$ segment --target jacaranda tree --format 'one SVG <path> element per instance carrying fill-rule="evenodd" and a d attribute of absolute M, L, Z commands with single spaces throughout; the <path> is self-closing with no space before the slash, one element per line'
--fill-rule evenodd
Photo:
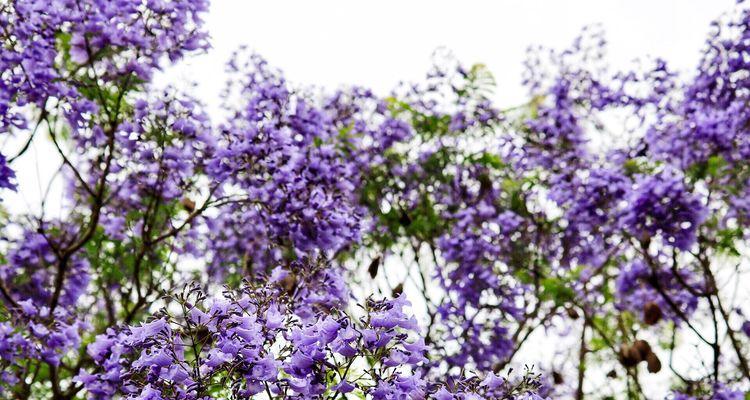
<path fill-rule="evenodd" d="M 714 24 L 696 72 L 680 77 L 658 58 L 634 70 L 611 72 L 606 67 L 602 33 L 587 29 L 566 51 L 530 50 L 527 65 L 528 102 L 506 110 L 493 105 L 493 77 L 482 64 L 466 67 L 442 52 L 424 81 L 397 87 L 386 97 L 357 86 L 333 92 L 295 87 L 259 56 L 240 49 L 230 61 L 223 99 L 228 118 L 213 121 L 190 94 L 152 84 L 154 72 L 210 46 L 200 18 L 208 9 L 207 0 L 8 0 L 0 2 L 0 133 L 12 142 L 0 156 L 0 194 L 22 189 L 27 182 L 16 182 L 16 164 L 37 141 L 49 145 L 47 162 L 60 161 L 54 179 L 64 183 L 57 218 L 46 212 L 54 200 L 44 197 L 37 213 L 2 213 L 0 243 L 0 397 L 11 399 L 409 399 L 413 400 L 587 398 L 745 399 L 750 386 L 750 304 L 747 297 L 748 235 L 750 205 L 750 9 L 741 4 Z M 524 350 L 536 343 L 550 348 L 547 359 L 530 360 Z"/>

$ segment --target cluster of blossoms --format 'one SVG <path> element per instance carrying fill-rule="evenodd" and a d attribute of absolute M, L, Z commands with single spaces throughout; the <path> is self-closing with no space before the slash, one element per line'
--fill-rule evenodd
<path fill-rule="evenodd" d="M 601 264 L 603 254 L 599 250 L 608 245 L 607 241 L 612 237 L 618 226 L 617 221 L 621 214 L 621 203 L 630 187 L 627 177 L 620 174 L 615 170 L 604 168 L 594 168 L 578 171 L 564 181 L 558 182 L 552 187 L 548 197 L 564 210 L 563 215 L 566 225 L 561 239 L 567 252 L 561 258 L 561 264 L 568 266 L 574 261 L 582 264 L 597 265 Z"/>
<path fill-rule="evenodd" d="M 54 287 L 53 281 L 55 274 L 51 267 L 55 258 L 54 250 L 55 242 L 50 243 L 42 234 L 26 231 L 16 245 L 7 254 L 7 264 L 0 266 L 0 272 L 6 292 L 3 293 L 18 302 L 30 302 L 38 309 L 48 306 L 55 295 L 59 296 L 58 304 L 65 310 L 74 310 L 79 304 L 79 298 L 85 293 L 85 289 L 90 279 L 90 268 L 88 260 L 80 258 L 72 258 L 69 262 L 69 269 L 68 278 L 72 283 L 61 288 L 57 294 L 52 291 Z"/>
<path fill-rule="evenodd" d="M 632 190 L 627 197 L 627 210 L 620 221 L 626 231 L 640 240 L 648 240 L 655 236 L 660 236 L 668 245 L 681 250 L 689 250 L 696 240 L 696 227 L 702 224 L 706 218 L 706 211 L 700 199 L 686 188 L 683 177 L 669 170 L 653 175 L 638 177 Z"/>
<path fill-rule="evenodd" d="M 529 374 L 520 381 L 513 381 L 490 374 L 480 382 L 476 377 L 449 383 L 427 382 L 419 372 L 428 348 L 420 336 L 417 321 L 404 309 L 410 306 L 403 296 L 390 300 L 367 299 L 358 319 L 344 312 L 348 300 L 345 295 L 322 299 L 304 288 L 319 286 L 322 272 L 314 263 L 294 265 L 299 274 L 291 284 L 289 270 L 278 266 L 265 280 L 244 284 L 240 290 L 225 290 L 221 296 L 209 297 L 196 286 L 187 287 L 179 294 L 168 299 L 161 310 L 148 322 L 133 326 L 109 329 L 88 346 L 87 350 L 96 367 L 75 377 L 94 399 L 108 399 L 118 395 L 134 399 L 182 399 L 247 398 L 262 392 L 270 398 L 301 399 L 351 394 L 376 399 L 424 398 L 445 399 L 473 398 L 481 393 L 487 398 L 527 396 L 543 387 L 537 376 Z"/>
<path fill-rule="evenodd" d="M 204 170 L 215 197 L 224 197 L 217 214 L 201 221 L 208 227 L 205 241 L 210 260 L 209 273 L 216 276 L 262 272 L 280 261 L 304 256 L 333 255 L 348 250 L 362 240 L 363 233 L 372 228 L 370 218 L 359 201 L 358 188 L 365 184 L 368 172 L 383 161 L 383 153 L 412 134 L 411 126 L 390 115 L 385 101 L 374 96 L 370 91 L 357 88 L 337 92 L 318 101 L 312 93 L 294 90 L 285 80 L 282 74 L 257 55 L 244 56 L 237 52 L 228 65 L 231 79 L 224 95 L 225 108 L 232 110 L 228 121 L 218 126 L 219 133 L 211 145 L 214 151 L 207 159 Z"/>
<path fill-rule="evenodd" d="M 449 364 L 458 366 L 475 365 L 484 370 L 492 370 L 498 364 L 507 360 L 514 350 L 515 344 L 510 337 L 508 326 L 502 322 L 507 319 L 520 322 L 525 316 L 521 301 L 524 291 L 528 289 L 511 277 L 514 261 L 520 260 L 522 249 L 517 242 L 529 239 L 527 221 L 509 209 L 503 210 L 497 204 L 499 192 L 494 188 L 479 188 L 477 193 L 469 194 L 471 190 L 463 185 L 470 183 L 469 179 L 457 183 L 464 193 L 463 200 L 472 205 L 461 208 L 450 216 L 457 220 L 452 229 L 438 239 L 438 247 L 447 264 L 439 273 L 439 279 L 443 288 L 450 294 L 450 299 L 439 308 L 440 314 L 449 330 L 451 339 L 462 343 L 460 352 L 448 357 Z M 487 172 L 479 169 L 479 174 Z"/>
<path fill-rule="evenodd" d="M 247 284 L 238 291 L 226 290 L 222 296 L 209 298 L 197 287 L 189 287 L 168 302 L 152 321 L 139 325 L 109 330 L 96 338 L 87 350 L 97 367 L 91 371 L 82 372 L 77 378 L 94 398 L 109 399 L 119 392 L 127 398 L 201 399 L 216 398 L 247 398 L 259 393 L 267 393 L 270 398 L 311 398 L 328 392 L 369 394 L 378 399 L 393 398 L 399 391 L 409 395 L 424 389 L 424 382 L 411 371 L 424 361 L 425 345 L 418 337 L 416 321 L 402 309 L 409 304 L 402 298 L 366 302 L 364 315 L 358 319 L 349 317 L 342 309 L 347 299 L 339 298 L 323 312 L 307 315 L 312 307 L 302 307 L 303 313 L 298 312 L 302 302 L 315 301 L 304 287 L 316 283 L 317 273 L 310 271 L 309 279 L 301 279 L 291 287 L 286 282 L 288 272 L 279 266 L 263 285 Z"/>
<path fill-rule="evenodd" d="M 676 400 L 698 400 L 702 399 L 721 400 L 739 400 L 745 398 L 745 392 L 728 388 L 724 385 L 718 384 L 713 387 L 705 388 L 700 388 L 694 392 L 697 392 L 693 395 L 677 392 L 673 393 L 672 398 Z"/>
<path fill-rule="evenodd" d="M 356 175 L 353 165 L 344 162 L 343 154 L 331 140 L 339 133 L 334 120 L 303 95 L 294 94 L 279 73 L 271 69 L 265 61 L 253 55 L 247 63 L 240 63 L 238 56 L 230 64 L 235 75 L 248 74 L 229 84 L 237 93 L 239 105 L 227 124 L 220 127 L 216 153 L 206 167 L 206 174 L 222 184 L 220 191 L 246 199 L 229 204 L 217 221 L 209 222 L 214 225 L 208 238 L 217 272 L 225 271 L 227 265 L 239 264 L 240 271 L 277 262 L 283 257 L 277 243 L 286 244 L 298 255 L 336 252 L 347 244 L 359 241 L 362 225 L 362 216 L 353 194 Z M 228 95 L 227 101 L 234 99 Z"/>
<path fill-rule="evenodd" d="M 0 292 L 4 303 L 16 309 L 9 320 L 0 321 L 0 339 L 2 375 L 0 382 L 0 390 L 7 389 L 23 381 L 29 372 L 27 362 L 36 359 L 41 360 L 53 367 L 59 366 L 63 359 L 78 351 L 82 343 L 81 334 L 90 327 L 87 322 L 79 318 L 79 307 L 84 306 L 81 301 L 90 280 L 90 266 L 87 260 L 77 257 L 69 261 L 68 285 L 55 292 L 55 275 L 51 262 L 55 257 L 53 244 L 40 234 L 35 232 L 24 232 L 18 242 L 7 254 L 5 263 L 0 266 Z M 57 307 L 51 307 L 53 299 L 57 299 L 54 303 Z"/>
<path fill-rule="evenodd" d="M 171 2 L 136 0 L 114 2 L 91 0 L 82 1 L 68 0 L 40 1 L 20 0 L 3 3 L 0 15 L 3 30 L 0 34 L 3 50 L 0 65 L 2 72 L 0 85 L 0 131 L 6 131 L 11 127 L 25 128 L 27 122 L 22 108 L 30 103 L 44 110 L 49 103 L 67 104 L 67 112 L 73 115 L 88 111 L 94 104 L 86 100 L 88 89 L 79 85 L 81 78 L 94 79 L 99 84 L 122 84 L 122 79 L 148 80 L 165 56 L 175 61 L 186 52 L 207 47 L 207 34 L 200 29 L 200 14 L 208 8 L 207 1 L 183 1 Z M 96 71 L 94 76 L 89 75 L 89 71 Z"/>
<path fill-rule="evenodd" d="M 637 260 L 626 266 L 617 278 L 617 293 L 620 300 L 618 306 L 632 311 L 648 324 L 656 323 L 664 313 L 678 325 L 683 318 L 689 318 L 697 307 L 698 299 L 692 294 L 699 290 L 700 286 L 693 282 L 695 277 L 687 271 L 673 271 L 667 267 L 659 267 L 653 268 L 646 262 Z"/>
<path fill-rule="evenodd" d="M 46 307 L 36 308 L 29 299 L 19 303 L 20 310 L 11 321 L 4 321 L 0 323 L 0 349 L 2 372 L 0 372 L 1 391 L 13 393 L 10 389 L 21 383 L 30 372 L 26 366 L 29 359 L 40 360 L 55 368 L 61 364 L 61 359 L 79 350 L 82 344 L 81 337 L 81 332 L 89 328 L 86 324 L 76 320 L 66 321 L 71 319 L 59 313 L 54 316 L 54 322 L 50 322 L 50 309 Z"/>
<path fill-rule="evenodd" d="M 15 172 L 7 165 L 7 161 L 5 157 L 0 153 L 0 189 L 8 189 L 15 190 L 16 186 L 14 182 L 15 178 Z"/>

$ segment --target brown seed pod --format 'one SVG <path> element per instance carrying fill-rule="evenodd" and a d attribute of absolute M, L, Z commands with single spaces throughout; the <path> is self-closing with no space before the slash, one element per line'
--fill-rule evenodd
<path fill-rule="evenodd" d="M 189 198 L 186 197 L 181 200 L 181 203 L 185 209 L 189 212 L 193 212 L 195 210 L 195 206 L 196 206 L 195 202 Z"/>
<path fill-rule="evenodd" d="M 371 262 L 368 267 L 368 272 L 371 278 L 375 278 L 377 275 L 379 268 L 381 259 L 379 256 L 374 258 Z"/>
<path fill-rule="evenodd" d="M 627 369 L 636 365 L 640 362 L 640 355 L 638 351 L 632 347 L 624 344 L 620 348 L 619 355 L 620 361 Z"/>
<path fill-rule="evenodd" d="M 554 384 L 558 385 L 564 383 L 564 380 L 562 374 L 561 374 L 557 371 L 552 371 L 552 376 Z"/>
<path fill-rule="evenodd" d="M 243 263 L 244 271 L 246 271 L 248 275 L 252 276 L 253 274 L 253 270 L 254 270 L 252 257 L 248 254 L 250 253 L 246 253 L 243 257 Z"/>
<path fill-rule="evenodd" d="M 648 325 L 653 325 L 659 322 L 663 315 L 662 311 L 658 305 L 654 302 L 650 302 L 645 304 L 644 309 L 644 322 Z"/>
<path fill-rule="evenodd" d="M 634 360 L 636 364 L 644 360 L 642 359 L 640 351 L 635 347 L 630 345 L 629 350 L 629 357 L 633 360 Z"/>
<path fill-rule="evenodd" d="M 399 283 L 396 287 L 394 287 L 392 291 L 392 295 L 394 298 L 399 296 L 402 294 L 403 290 L 403 283 Z"/>
<path fill-rule="evenodd" d="M 632 347 L 638 352 L 639 356 L 639 361 L 645 360 L 647 357 L 652 351 L 652 350 L 648 342 L 639 339 L 634 342 Z"/>
<path fill-rule="evenodd" d="M 647 363 L 647 368 L 650 373 L 658 373 L 661 369 L 661 363 L 658 357 L 652 352 L 651 352 L 647 355 L 646 359 Z"/>
<path fill-rule="evenodd" d="M 501 372 L 503 367 L 503 364 L 501 363 L 497 363 L 492 366 L 493 373 L 497 374 Z"/>
<path fill-rule="evenodd" d="M 187 332 L 189 337 L 192 342 L 202 345 L 208 345 L 213 343 L 214 337 L 206 326 L 202 325 L 198 325 L 193 328 L 192 332 Z"/>

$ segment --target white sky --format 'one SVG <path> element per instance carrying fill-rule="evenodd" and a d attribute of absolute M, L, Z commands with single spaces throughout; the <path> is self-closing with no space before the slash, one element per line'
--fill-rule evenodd
<path fill-rule="evenodd" d="M 534 43 L 561 49 L 568 46 L 585 25 L 602 24 L 609 40 L 609 59 L 614 69 L 626 68 L 632 60 L 649 56 L 663 57 L 679 70 L 690 71 L 695 66 L 712 19 L 732 8 L 734 0 L 551 0 L 543 1 L 515 0 L 493 1 L 463 0 L 459 1 L 427 0 L 361 2 L 357 1 L 268 1 L 214 0 L 206 22 L 212 37 L 213 49 L 208 54 L 188 59 L 177 68 L 166 71 L 170 82 L 198 82 L 198 96 L 217 112 L 218 94 L 224 82 L 224 64 L 233 50 L 244 44 L 266 57 L 271 64 L 282 69 L 294 84 L 323 86 L 332 89 L 351 84 L 367 86 L 384 95 L 400 81 L 422 79 L 429 66 L 431 53 L 440 46 L 450 49 L 466 64 L 482 62 L 492 70 L 498 83 L 498 102 L 503 106 L 514 105 L 524 100 L 525 91 L 520 86 L 522 67 L 526 48 Z"/>

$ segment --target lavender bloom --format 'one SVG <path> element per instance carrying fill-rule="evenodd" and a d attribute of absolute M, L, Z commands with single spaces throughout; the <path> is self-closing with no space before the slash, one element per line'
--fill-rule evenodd
<path fill-rule="evenodd" d="M 15 191 L 16 189 L 15 176 L 15 172 L 7 165 L 7 161 L 5 157 L 0 153 L 0 188 L 10 189 Z"/>
<path fill-rule="evenodd" d="M 698 197 L 691 193 L 684 183 L 683 178 L 676 172 L 668 169 L 653 176 L 643 176 L 636 181 L 635 188 L 627 198 L 627 210 L 620 221 L 624 229 L 641 240 L 646 240 L 659 235 L 665 243 L 683 250 L 687 250 L 695 243 L 697 229 L 706 218 L 707 211 Z"/>
<path fill-rule="evenodd" d="M 135 396 L 149 391 L 158 392 L 161 398 L 186 399 L 227 398 L 208 395 L 209 391 L 233 398 L 244 398 L 261 392 L 284 393 L 285 398 L 310 398 L 331 390 L 369 394 L 379 399 L 384 382 L 392 382 L 398 390 L 410 396 L 424 391 L 424 383 L 410 372 L 424 361 L 426 348 L 423 343 L 413 338 L 417 330 L 413 317 L 405 314 L 403 308 L 409 304 L 403 299 L 367 302 L 368 317 L 359 320 L 349 317 L 339 310 L 329 308 L 327 316 L 299 319 L 294 312 L 297 299 L 286 296 L 281 285 L 275 287 L 257 288 L 247 286 L 235 293 L 227 292 L 221 297 L 209 299 L 194 286 L 175 299 L 182 311 L 180 315 L 165 314 L 148 323 L 109 330 L 87 348 L 95 363 L 96 369 L 84 371 L 75 378 L 96 398 L 106 398 L 116 395 Z M 332 383 L 325 379 L 329 372 L 366 356 L 383 365 L 381 374 L 373 369 L 367 378 L 349 381 L 342 379 Z M 225 378 L 231 384 L 218 389 Z"/>

